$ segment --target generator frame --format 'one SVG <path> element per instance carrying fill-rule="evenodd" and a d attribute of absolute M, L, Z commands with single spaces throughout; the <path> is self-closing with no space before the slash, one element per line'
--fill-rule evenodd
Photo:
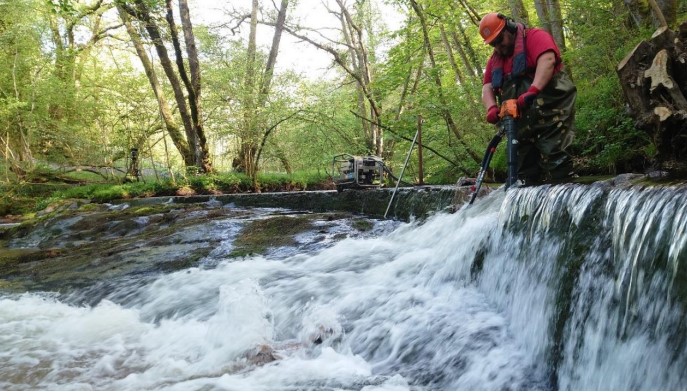
<path fill-rule="evenodd" d="M 377 188 L 383 186 L 384 164 L 382 158 L 375 156 L 358 156 L 345 153 L 334 156 L 332 163 L 332 168 L 333 176 L 338 172 L 338 177 L 333 177 L 336 188 L 340 192 L 347 188 L 361 189 L 362 188 Z"/>

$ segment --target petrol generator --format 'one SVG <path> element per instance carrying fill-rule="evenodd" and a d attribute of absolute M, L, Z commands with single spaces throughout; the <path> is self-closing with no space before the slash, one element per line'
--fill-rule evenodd
<path fill-rule="evenodd" d="M 356 156 L 344 153 L 334 156 L 332 166 L 333 179 L 337 190 L 340 192 L 347 188 L 364 188 L 379 187 L 383 186 L 384 164 L 382 158 L 375 156 Z"/>

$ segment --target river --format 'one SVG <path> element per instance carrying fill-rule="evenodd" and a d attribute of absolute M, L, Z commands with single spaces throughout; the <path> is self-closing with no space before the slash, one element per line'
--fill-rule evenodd
<path fill-rule="evenodd" d="M 292 390 L 296 389 L 397 390 L 529 390 L 533 389 L 594 390 L 683 390 L 687 388 L 686 316 L 687 206 L 684 187 L 607 189 L 597 186 L 568 185 L 495 192 L 454 214 L 440 213 L 418 222 L 386 224 L 369 236 L 345 238 L 321 246 L 249 257 L 208 260 L 188 268 L 151 277 L 129 276 L 92 304 L 96 286 L 59 294 L 54 292 L 0 293 L 0 389 L 59 390 Z"/>

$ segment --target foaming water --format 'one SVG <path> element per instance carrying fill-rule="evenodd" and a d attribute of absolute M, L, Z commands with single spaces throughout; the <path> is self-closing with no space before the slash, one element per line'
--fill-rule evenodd
<path fill-rule="evenodd" d="M 116 294 L 92 307 L 78 306 L 50 294 L 35 293 L 0 297 L 0 389 L 161 389 L 184 390 L 215 389 L 267 390 L 304 389 L 481 389 L 684 389 L 687 385 L 684 333 L 679 331 L 686 314 L 679 296 L 687 243 L 684 189 L 606 191 L 600 187 L 556 186 L 498 192 L 454 214 L 438 214 L 423 222 L 403 224 L 391 232 L 372 238 L 347 238 L 326 249 L 281 257 L 269 256 L 233 259 L 163 275 L 153 281 L 127 282 Z"/>

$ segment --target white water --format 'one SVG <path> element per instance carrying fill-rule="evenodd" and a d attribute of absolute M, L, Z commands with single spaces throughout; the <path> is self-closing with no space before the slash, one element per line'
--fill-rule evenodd
<path fill-rule="evenodd" d="M 151 283 L 133 284 L 120 303 L 104 300 L 94 307 L 77 307 L 48 294 L 0 295 L 0 389 L 96 389 L 119 390 L 178 389 L 269 390 L 302 389 L 481 389 L 686 389 L 685 353 L 672 353 L 670 338 L 685 315 L 682 307 L 668 298 L 672 274 L 638 277 L 650 246 L 668 247 L 669 270 L 677 272 L 685 258 L 687 212 L 679 196 L 658 195 L 667 200 L 650 214 L 659 233 L 640 233 L 643 224 L 624 222 L 633 214 L 619 212 L 626 208 L 642 209 L 642 203 L 627 207 L 621 204 L 633 190 L 605 196 L 601 190 L 587 187 L 547 187 L 497 193 L 455 214 L 438 214 L 422 224 L 404 224 L 392 233 L 369 239 L 346 239 L 325 250 L 278 259 L 261 257 L 221 261 L 213 269 L 195 268 L 165 275 Z M 558 262 L 572 252 L 575 233 L 596 206 L 605 212 L 596 220 L 601 232 L 591 234 L 583 260 L 579 281 L 575 287 L 556 378 L 552 381 L 553 320 L 557 317 L 556 296 L 566 269 Z M 254 363 L 259 348 L 274 350 L 278 360 L 263 364 Z M 477 253 L 484 255 L 481 273 L 470 273 Z"/>

